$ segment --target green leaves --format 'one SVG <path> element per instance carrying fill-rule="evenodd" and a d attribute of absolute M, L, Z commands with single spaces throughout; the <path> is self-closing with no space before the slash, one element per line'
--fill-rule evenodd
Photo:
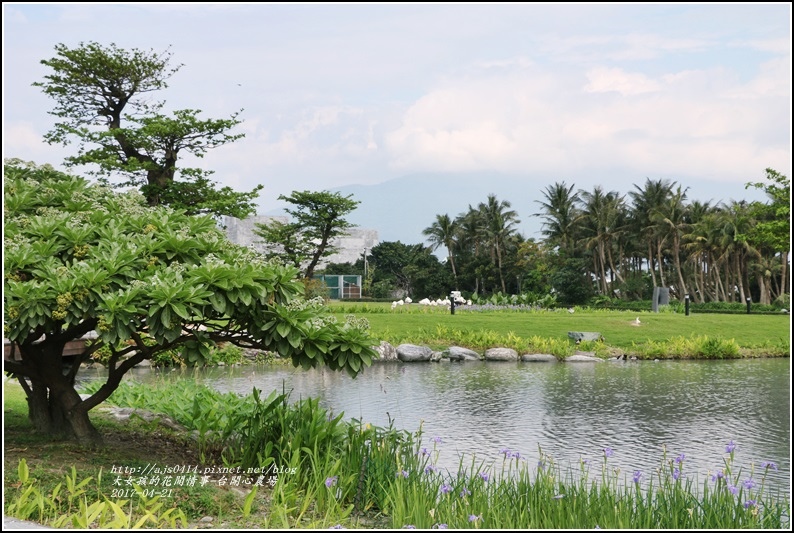
<path fill-rule="evenodd" d="M 354 226 L 344 218 L 361 203 L 351 199 L 353 195 L 343 196 L 339 193 L 303 191 L 294 191 L 288 198 L 282 195 L 278 198 L 292 204 L 296 208 L 285 210 L 296 219 L 292 223 L 284 223 L 274 220 L 267 224 L 256 224 L 255 233 L 264 239 L 264 242 L 276 245 L 277 251 L 268 253 L 268 257 L 279 258 L 296 267 L 300 267 L 305 263 L 304 277 L 311 279 L 315 268 L 321 258 L 333 255 L 337 250 L 329 244 L 334 238 L 345 233 L 347 229 Z"/>
<path fill-rule="evenodd" d="M 325 364 L 355 375 L 371 362 L 371 340 L 363 327 L 337 324 L 322 300 L 305 300 L 297 268 L 268 262 L 250 250 L 229 243 L 210 217 L 197 217 L 163 207 L 145 208 L 137 197 L 113 193 L 105 187 L 62 175 L 53 178 L 46 169 L 21 169 L 8 165 L 4 197 L 18 196 L 36 204 L 34 208 L 19 200 L 16 211 L 5 211 L 4 297 L 5 337 L 28 345 L 43 335 L 42 347 L 72 328 L 76 335 L 95 328 L 101 343 L 118 348 L 145 340 L 146 356 L 154 358 L 166 350 L 182 349 L 186 364 L 203 364 L 215 342 L 237 342 L 252 345 L 290 357 L 295 365 L 310 368 Z"/>
<path fill-rule="evenodd" d="M 47 142 L 66 145 L 76 140 L 77 152 L 66 159 L 68 165 L 97 165 L 96 175 L 109 176 L 120 172 L 128 176 L 128 181 L 119 186 L 142 185 L 149 205 L 171 205 L 192 214 L 230 215 L 243 218 L 256 212 L 254 201 L 263 186 L 256 186 L 252 192 L 237 193 L 228 187 L 219 188 L 208 179 L 212 172 L 199 168 L 178 168 L 178 156 L 187 153 L 200 158 L 209 150 L 240 139 L 244 134 L 230 132 L 241 123 L 239 111 L 224 119 L 200 118 L 200 111 L 191 109 L 176 110 L 170 116 L 159 113 L 164 103 L 150 100 L 150 93 L 167 87 L 166 81 L 182 66 L 170 67 L 171 53 L 136 49 L 129 50 L 88 42 L 72 48 L 62 44 L 55 45 L 56 57 L 40 62 L 51 69 L 42 82 L 33 83 L 56 102 L 50 113 L 59 119 L 54 128 L 44 136 Z M 73 208 L 82 202 L 73 202 Z"/>

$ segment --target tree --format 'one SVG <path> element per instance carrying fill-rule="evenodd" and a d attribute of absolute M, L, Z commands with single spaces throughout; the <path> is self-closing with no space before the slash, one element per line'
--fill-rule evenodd
<path fill-rule="evenodd" d="M 752 187 L 764 190 L 771 202 L 767 204 L 753 203 L 753 209 L 759 220 L 755 226 L 751 238 L 761 246 L 781 255 L 781 269 L 779 294 L 786 294 L 790 289 L 787 273 L 791 240 L 790 231 L 791 215 L 790 211 L 791 201 L 790 178 L 770 168 L 766 168 L 766 182 L 751 182 L 746 184 L 746 188 Z"/>
<path fill-rule="evenodd" d="M 632 199 L 632 211 L 633 225 L 637 240 L 647 243 L 647 252 L 648 268 L 651 274 L 654 286 L 665 286 L 664 273 L 664 257 L 662 251 L 663 240 L 658 233 L 658 226 L 651 221 L 651 213 L 659 209 L 671 196 L 676 183 L 668 180 L 653 180 L 646 178 L 644 188 L 634 184 L 635 191 L 630 191 L 629 195 Z M 656 256 L 655 261 L 659 268 L 659 280 L 657 281 L 654 264 L 654 252 Z"/>
<path fill-rule="evenodd" d="M 140 187 L 150 206 L 165 204 L 186 210 L 189 214 L 210 213 L 244 218 L 255 212 L 254 200 L 263 186 L 258 186 L 248 193 L 235 192 L 229 187 L 217 188 L 209 179 L 212 171 L 177 166 L 179 156 L 185 153 L 201 158 L 210 149 L 235 141 L 245 135 L 228 133 L 240 123 L 238 111 L 226 119 L 200 119 L 198 110 L 174 110 L 171 117 L 160 113 L 165 103 L 147 99 L 151 93 L 167 88 L 167 80 L 183 66 L 170 66 L 171 51 L 162 52 L 120 49 L 114 43 L 107 47 L 90 41 L 71 49 L 62 43 L 55 46 L 56 56 L 40 62 L 53 70 L 41 82 L 33 83 L 55 101 L 55 108 L 49 113 L 59 120 L 45 138 L 48 143 L 66 145 L 76 140 L 78 144 L 77 154 L 66 159 L 66 165 L 96 165 L 99 169 L 91 172 L 105 179 L 118 172 L 127 179 L 118 185 Z"/>
<path fill-rule="evenodd" d="M 687 208 L 685 202 L 687 188 L 683 189 L 679 185 L 668 199 L 652 210 L 650 214 L 650 220 L 657 226 L 659 235 L 663 238 L 670 237 L 672 242 L 672 255 L 678 279 L 678 299 L 684 301 L 685 295 L 689 293 L 684 278 L 680 260 L 681 242 L 682 237 L 688 229 L 688 224 L 686 216 Z"/>
<path fill-rule="evenodd" d="M 431 244 L 431 247 L 434 251 L 443 244 L 447 248 L 448 256 L 451 266 L 456 289 L 458 289 L 457 274 L 454 258 L 454 251 L 458 234 L 458 226 L 457 221 L 451 220 L 448 214 L 436 215 L 436 219 L 429 227 L 424 229 L 422 233 L 427 237 Z"/>
<path fill-rule="evenodd" d="M 4 335 L 14 344 L 21 360 L 4 361 L 4 370 L 17 376 L 28 397 L 29 414 L 37 431 L 70 435 L 86 445 L 101 444 L 101 437 L 88 418 L 88 411 L 109 397 L 133 366 L 165 350 L 181 348 L 187 362 L 201 365 L 214 343 L 227 342 L 243 347 L 275 351 L 307 369 L 322 364 L 355 375 L 370 364 L 374 351 L 365 327 L 358 323 L 337 324 L 320 300 L 305 300 L 296 268 L 265 261 L 256 253 L 228 241 L 210 216 L 191 216 L 164 206 L 148 207 L 138 192 L 116 193 L 110 188 L 46 168 L 7 165 L 4 170 Z M 89 399 L 81 399 L 74 386 L 79 366 L 103 346 L 111 351 L 106 382 Z M 92 332 L 98 335 L 72 362 L 61 356 L 66 343 Z"/>
<path fill-rule="evenodd" d="M 604 192 L 601 186 L 595 186 L 592 192 L 580 190 L 579 195 L 582 205 L 581 214 L 579 218 L 581 235 L 586 248 L 594 250 L 593 255 L 593 271 L 598 279 L 601 294 L 610 297 L 612 293 L 608 285 L 607 270 L 616 275 L 621 283 L 624 281 L 619 271 L 615 266 L 612 253 L 612 243 L 619 237 L 623 230 L 622 224 L 623 214 L 623 198 L 615 191 Z"/>
<path fill-rule="evenodd" d="M 373 286 L 395 289 L 417 300 L 426 297 L 434 297 L 449 294 L 451 285 L 448 272 L 433 254 L 431 248 L 418 244 L 410 245 L 404 244 L 399 241 L 392 242 L 386 241 L 372 248 L 369 258 L 370 268 L 374 271 Z"/>
<path fill-rule="evenodd" d="M 572 253 L 576 238 L 577 222 L 580 215 L 576 205 L 580 200 L 578 193 L 573 192 L 575 185 L 566 186 L 565 182 L 557 182 L 553 185 L 547 186 L 543 193 L 546 202 L 536 201 L 543 208 L 541 213 L 536 214 L 544 219 L 542 233 L 546 238 L 548 243 Z"/>
<path fill-rule="evenodd" d="M 355 227 L 344 218 L 356 208 L 360 202 L 352 199 L 352 194 L 344 197 L 340 193 L 303 191 L 294 191 L 288 198 L 280 194 L 279 199 L 294 205 L 295 209 L 285 209 L 293 217 L 295 221 L 284 223 L 274 219 L 268 223 L 257 223 L 254 233 L 263 238 L 265 243 L 276 246 L 267 256 L 284 258 L 297 269 L 305 265 L 303 278 L 311 279 L 320 260 L 339 251 L 330 242 L 335 238 L 345 235 L 348 229 Z"/>
<path fill-rule="evenodd" d="M 503 272 L 503 258 L 512 236 L 516 233 L 515 227 L 519 222 L 517 212 L 511 209 L 511 203 L 507 201 L 498 201 L 495 195 L 489 193 L 486 203 L 479 203 L 478 210 L 482 215 L 483 224 L 480 229 L 482 235 L 491 248 L 492 259 L 496 264 L 502 291 L 507 293 Z"/>

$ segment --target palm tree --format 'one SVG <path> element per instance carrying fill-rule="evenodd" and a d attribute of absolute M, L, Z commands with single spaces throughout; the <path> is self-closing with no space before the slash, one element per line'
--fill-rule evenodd
<path fill-rule="evenodd" d="M 654 252 L 656 255 L 655 260 L 659 267 L 659 285 L 664 287 L 664 258 L 662 252 L 663 241 L 657 233 L 657 227 L 650 219 L 650 214 L 668 200 L 676 183 L 668 180 L 653 180 L 646 178 L 644 187 L 634 186 L 636 190 L 628 193 L 633 200 L 632 204 L 634 224 L 637 232 L 637 238 L 647 243 L 647 256 L 648 264 L 654 286 L 658 286 L 654 266 Z"/>
<path fill-rule="evenodd" d="M 565 182 L 557 182 L 553 185 L 547 186 L 543 193 L 545 201 L 535 200 L 543 207 L 542 212 L 534 215 L 544 219 L 542 227 L 542 234 L 546 237 L 549 244 L 558 246 L 563 250 L 570 252 L 574 245 L 577 219 L 579 215 L 576 205 L 580 200 L 578 193 L 573 192 L 575 185 L 567 187 Z"/>
<path fill-rule="evenodd" d="M 436 220 L 428 227 L 423 230 L 423 235 L 427 236 L 433 251 L 442 245 L 446 247 L 448 252 L 448 258 L 450 262 L 455 282 L 455 289 L 459 289 L 456 269 L 453 252 L 457 242 L 459 228 L 458 227 L 457 221 L 451 220 L 447 214 L 442 215 L 436 215 Z"/>
<path fill-rule="evenodd" d="M 682 189 L 679 185 L 675 192 L 666 200 L 652 210 L 650 214 L 650 221 L 656 224 L 659 234 L 664 239 L 670 237 L 672 241 L 672 252 L 674 264 L 678 278 L 678 297 L 682 302 L 688 291 L 684 279 L 680 261 L 681 239 L 687 228 L 685 199 L 687 189 Z"/>
<path fill-rule="evenodd" d="M 578 192 L 582 203 L 581 229 L 586 248 L 595 250 L 593 257 L 595 274 L 599 277 L 602 294 L 609 296 L 611 292 L 608 285 L 607 266 L 611 273 L 617 276 L 619 281 L 623 282 L 623 276 L 615 266 L 612 253 L 612 245 L 623 230 L 620 223 L 623 211 L 623 197 L 614 191 L 604 192 L 600 186 L 596 186 L 592 192 L 582 190 Z"/>
<path fill-rule="evenodd" d="M 696 290 L 694 295 L 699 303 L 703 303 L 707 300 L 718 300 L 718 285 L 715 281 L 715 273 L 718 277 L 719 269 L 715 269 L 714 239 L 713 239 L 716 216 L 716 209 L 708 202 L 702 202 L 695 200 L 688 207 L 686 216 L 689 230 L 682 236 L 682 248 L 685 252 L 686 262 L 693 266 L 690 285 L 694 285 Z"/>
<path fill-rule="evenodd" d="M 720 223 L 720 246 L 723 254 L 720 259 L 724 261 L 728 274 L 726 281 L 731 288 L 736 287 L 739 293 L 740 301 L 744 301 L 746 297 L 745 286 L 749 291 L 749 275 L 747 265 L 748 258 L 755 258 L 761 256 L 747 238 L 751 230 L 753 222 L 749 212 L 747 203 L 743 201 L 738 202 L 732 201 L 722 212 Z M 732 288 L 730 297 L 731 301 L 735 301 L 735 293 Z"/>
<path fill-rule="evenodd" d="M 483 225 L 479 229 L 491 249 L 492 257 L 496 262 L 503 294 L 507 292 L 503 274 L 503 256 L 512 236 L 516 233 L 515 226 L 519 221 L 517 212 L 510 209 L 511 205 L 509 201 L 498 201 L 494 194 L 489 194 L 486 203 L 480 203 L 477 210 L 481 213 Z"/>

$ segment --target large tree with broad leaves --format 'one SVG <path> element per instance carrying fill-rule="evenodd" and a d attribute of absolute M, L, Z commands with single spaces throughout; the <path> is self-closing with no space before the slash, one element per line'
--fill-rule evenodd
<path fill-rule="evenodd" d="M 371 363 L 374 352 L 365 322 L 338 323 L 320 300 L 306 300 L 296 268 L 266 261 L 254 252 L 229 242 L 209 215 L 188 215 L 165 206 L 150 207 L 137 191 L 122 193 L 49 168 L 7 162 L 4 171 L 4 336 L 13 343 L 15 357 L 4 361 L 4 370 L 18 377 L 27 394 L 30 417 L 36 429 L 45 433 L 70 435 L 86 445 L 101 444 L 101 436 L 89 421 L 88 411 L 108 398 L 131 368 L 165 350 L 181 348 L 188 364 L 202 364 L 214 344 L 222 342 L 276 352 L 305 368 L 323 365 L 355 375 Z M 81 365 L 103 346 L 111 351 L 106 382 L 90 398 L 82 399 L 75 389 L 75 379 Z M 70 361 L 62 356 L 66 343 L 95 332 L 85 351 Z"/>

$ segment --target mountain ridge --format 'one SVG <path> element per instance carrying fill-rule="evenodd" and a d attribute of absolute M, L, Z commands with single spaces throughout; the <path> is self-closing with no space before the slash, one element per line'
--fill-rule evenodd
<path fill-rule="evenodd" d="M 510 202 L 511 208 L 517 212 L 520 222 L 516 227 L 524 238 L 541 239 L 542 218 L 535 215 L 541 211 L 538 201 L 543 200 L 543 190 L 557 182 L 565 182 L 568 186 L 575 185 L 575 189 L 592 190 L 596 184 L 608 191 L 612 189 L 626 196 L 629 204 L 628 192 L 635 190 L 634 185 L 643 186 L 647 178 L 631 179 L 617 172 L 607 174 L 608 178 L 592 176 L 579 180 L 561 178 L 557 179 L 530 175 L 512 175 L 493 172 L 459 173 L 424 173 L 407 175 L 374 184 L 333 187 L 328 190 L 347 196 L 351 194 L 361 203 L 346 219 L 360 228 L 377 229 L 380 242 L 400 241 L 405 244 L 428 243 L 422 231 L 435 221 L 436 215 L 447 214 L 453 219 L 486 200 L 489 194 L 495 194 L 498 200 Z M 712 205 L 732 200 L 767 201 L 764 193 L 756 189 L 745 189 L 744 183 L 722 182 L 693 178 L 649 177 L 653 180 L 668 179 L 687 189 L 687 200 L 710 201 Z M 277 209 L 264 214 L 273 216 L 286 214 Z"/>

